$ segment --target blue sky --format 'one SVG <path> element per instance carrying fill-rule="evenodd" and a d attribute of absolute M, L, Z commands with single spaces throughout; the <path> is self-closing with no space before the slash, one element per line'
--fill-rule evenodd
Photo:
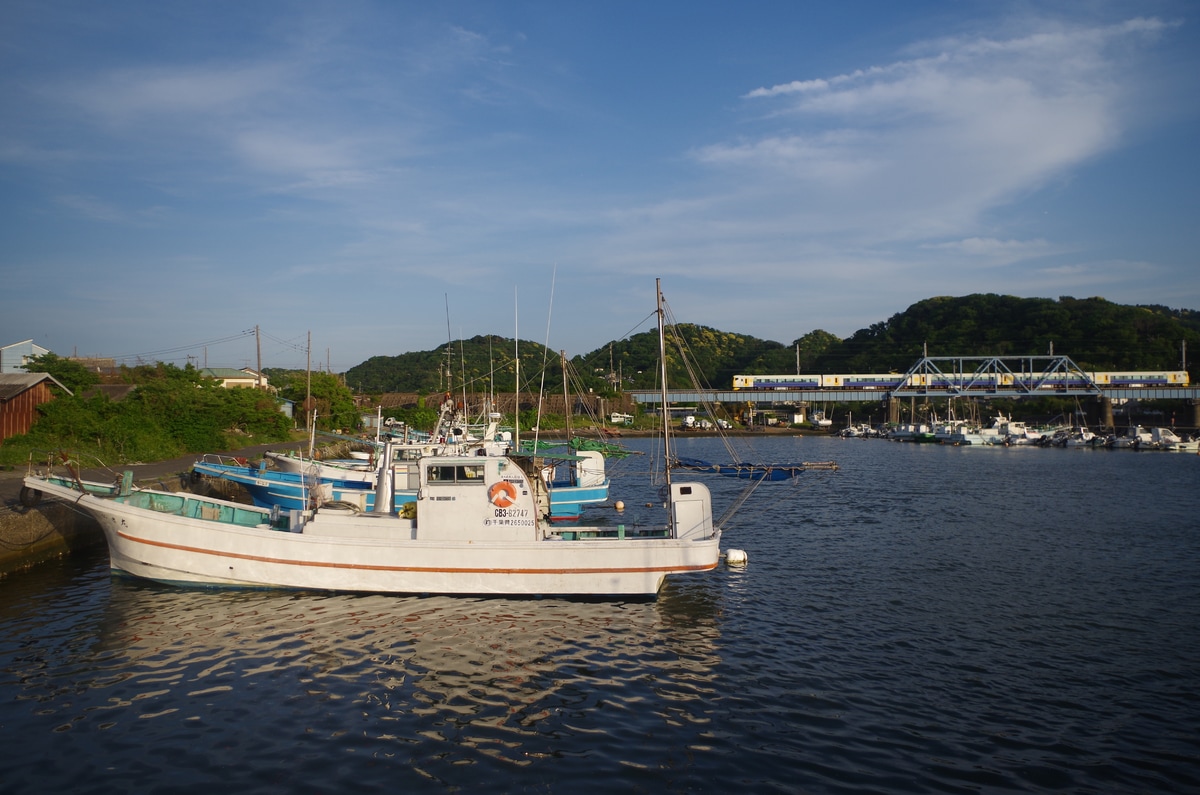
<path fill-rule="evenodd" d="M 242 367 L 256 362 L 254 326 L 261 328 L 263 366 L 303 367 L 310 332 L 313 364 L 340 372 L 370 357 L 436 348 L 450 337 L 515 333 L 575 356 L 650 327 L 657 276 L 676 319 L 783 342 L 819 328 L 844 337 L 932 296 L 993 292 L 1028 297 L 1091 297 L 1200 310 L 1200 90 L 1200 7 L 1192 2 L 604 2 L 7 2 L 0 17 L 0 345 L 29 339 L 58 353 Z"/>

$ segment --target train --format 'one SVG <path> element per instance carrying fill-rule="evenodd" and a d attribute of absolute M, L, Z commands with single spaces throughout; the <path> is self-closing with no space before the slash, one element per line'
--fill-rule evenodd
<path fill-rule="evenodd" d="M 873 374 L 856 374 L 734 375 L 733 390 L 794 390 L 827 389 L 890 391 L 904 386 L 936 389 L 950 386 L 985 391 L 1037 383 L 1038 388 L 1053 390 L 1089 387 L 1084 375 L 1094 384 L 1101 387 L 1127 388 L 1189 386 L 1189 374 L 1185 371 L 1080 372 L 1032 373 L 992 372 L 961 374 L 916 373 L 909 375 L 895 373 Z"/>

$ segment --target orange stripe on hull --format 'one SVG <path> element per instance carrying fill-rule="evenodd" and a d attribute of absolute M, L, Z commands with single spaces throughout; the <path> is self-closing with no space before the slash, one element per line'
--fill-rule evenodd
<path fill-rule="evenodd" d="M 291 560 L 229 552 L 220 552 L 133 537 L 125 533 L 117 532 L 120 537 L 132 542 L 191 553 L 293 566 L 375 571 L 497 574 L 580 574 L 708 571 L 716 568 L 716 564 L 679 567 L 677 566 L 604 568 L 536 569 L 514 568 L 485 568 L 394 566 Z"/>

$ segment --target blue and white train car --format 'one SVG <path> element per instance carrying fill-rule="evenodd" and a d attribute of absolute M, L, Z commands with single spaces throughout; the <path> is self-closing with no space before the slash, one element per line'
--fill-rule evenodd
<path fill-rule="evenodd" d="M 1103 387 L 1137 388 L 1146 387 L 1189 386 L 1190 380 L 1187 371 L 1141 371 L 1113 372 L 1101 371 L 1082 373 L 1077 371 L 1045 374 L 1000 372 L 942 375 L 926 373 L 918 373 L 907 376 L 895 373 L 858 374 L 734 375 L 733 390 L 785 390 L 808 389 L 891 390 L 901 386 L 941 388 L 968 383 L 971 389 L 992 390 L 1037 382 L 1039 388 L 1053 390 L 1088 387 L 1090 383 Z"/>

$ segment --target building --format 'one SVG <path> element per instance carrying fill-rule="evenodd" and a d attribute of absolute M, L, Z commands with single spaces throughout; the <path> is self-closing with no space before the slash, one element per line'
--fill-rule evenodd
<path fill-rule="evenodd" d="M 240 387 L 255 388 L 261 383 L 262 389 L 270 391 L 270 388 L 267 377 L 250 368 L 239 369 L 229 368 L 206 368 L 200 368 L 199 372 L 202 376 L 220 381 L 225 388 L 236 388 Z"/>
<path fill-rule="evenodd" d="M 1 347 L 0 348 L 0 374 L 11 373 L 26 373 L 25 366 L 31 358 L 48 354 L 49 350 L 37 345 L 31 339 Z"/>
<path fill-rule="evenodd" d="M 1 373 L 0 378 L 0 442 L 9 437 L 27 433 L 37 418 L 37 407 L 55 398 L 50 386 L 55 386 L 63 390 L 67 395 L 73 394 L 52 376 L 45 373 Z"/>

